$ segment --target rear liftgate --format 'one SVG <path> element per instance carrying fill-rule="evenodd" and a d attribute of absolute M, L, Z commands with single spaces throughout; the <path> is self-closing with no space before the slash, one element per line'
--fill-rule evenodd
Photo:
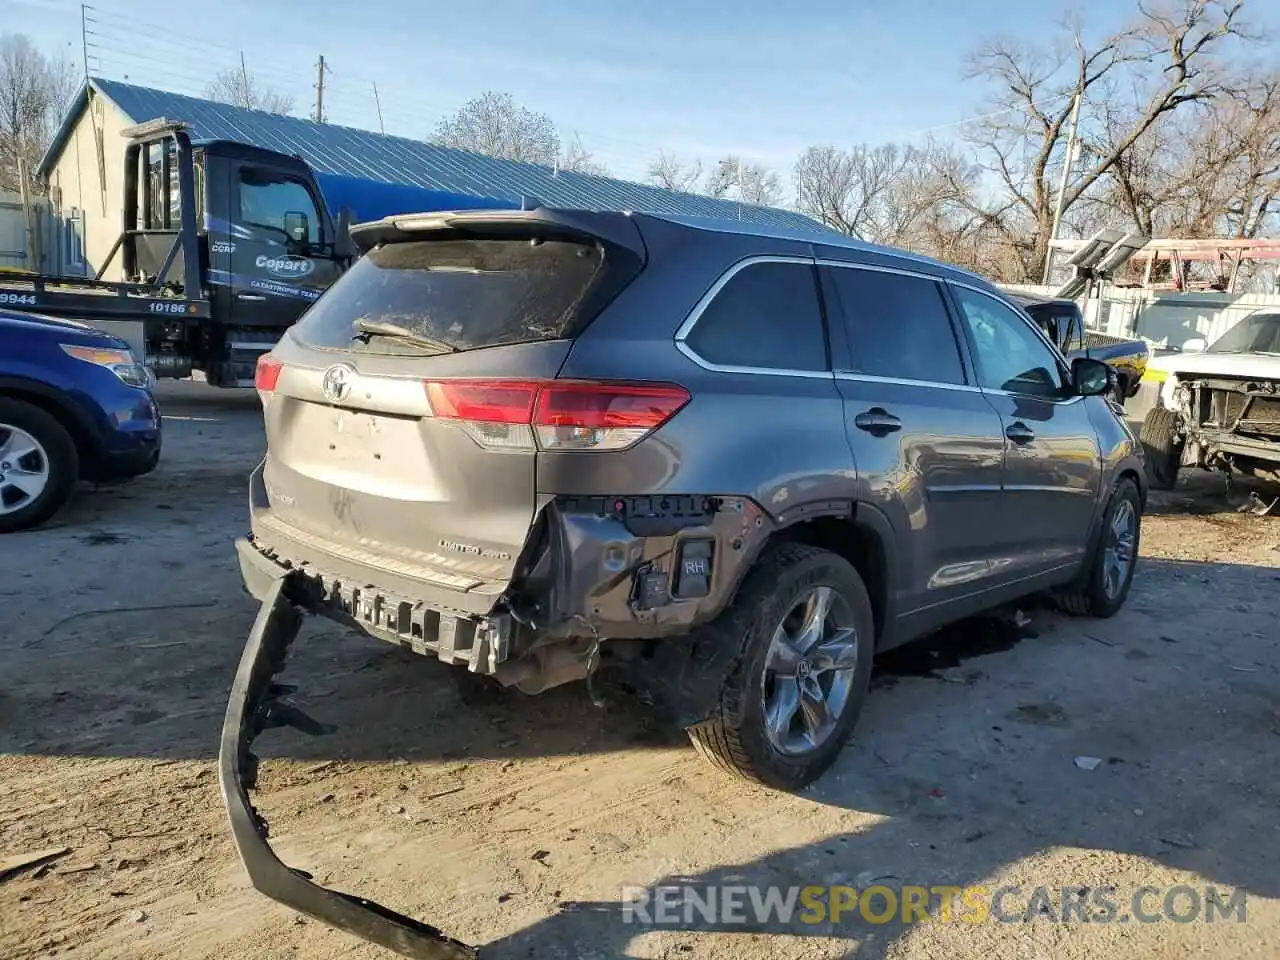
<path fill-rule="evenodd" d="M 256 784 L 258 759 L 249 749 L 260 732 L 278 726 L 292 726 L 308 734 L 327 732 L 325 728 L 282 699 L 294 689 L 274 682 L 274 676 L 283 670 L 288 649 L 300 630 L 303 612 L 289 596 L 292 577 L 275 580 L 264 600 L 248 638 L 233 684 L 222 731 L 219 756 L 220 787 L 238 851 L 255 888 L 272 899 L 323 922 L 380 945 L 401 955 L 422 960 L 471 960 L 479 956 L 477 949 L 447 936 L 438 929 L 398 913 L 375 902 L 320 886 L 304 871 L 288 866 L 278 859 L 267 842 L 268 825 L 251 804 L 248 793 Z"/>

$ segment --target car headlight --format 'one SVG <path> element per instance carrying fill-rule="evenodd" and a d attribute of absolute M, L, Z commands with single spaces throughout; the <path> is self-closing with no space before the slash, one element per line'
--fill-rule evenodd
<path fill-rule="evenodd" d="M 155 376 L 149 367 L 139 363 L 129 349 L 113 349 L 67 344 L 61 344 L 61 349 L 70 356 L 79 360 L 105 367 L 110 370 L 123 382 L 131 386 L 148 389 L 155 385 Z"/>

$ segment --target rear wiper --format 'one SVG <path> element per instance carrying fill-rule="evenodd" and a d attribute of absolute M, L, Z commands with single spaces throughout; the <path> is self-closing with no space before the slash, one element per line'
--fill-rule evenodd
<path fill-rule="evenodd" d="M 449 353 L 460 352 L 460 348 L 441 340 L 429 337 L 411 329 L 396 324 L 362 318 L 355 321 L 354 326 L 358 332 L 351 339 L 367 343 L 374 337 L 387 337 Z"/>

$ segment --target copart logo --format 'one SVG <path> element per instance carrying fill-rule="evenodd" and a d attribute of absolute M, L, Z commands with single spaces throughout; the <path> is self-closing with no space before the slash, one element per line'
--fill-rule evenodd
<path fill-rule="evenodd" d="M 279 279 L 291 280 L 304 278 L 314 271 L 314 262 L 304 257 L 289 255 L 278 257 L 272 257 L 265 255 L 259 255 L 255 261 L 255 265 L 263 269 L 270 275 Z"/>

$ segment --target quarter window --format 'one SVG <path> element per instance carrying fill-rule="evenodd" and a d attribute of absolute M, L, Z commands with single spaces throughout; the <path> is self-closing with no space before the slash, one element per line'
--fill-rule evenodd
<path fill-rule="evenodd" d="M 760 262 L 748 266 L 734 274 L 702 313 L 685 339 L 686 345 L 705 361 L 719 366 L 802 371 L 824 371 L 829 369 L 824 332 L 812 266 L 787 262 Z"/>
<path fill-rule="evenodd" d="M 1054 353 L 1029 322 L 1009 307 L 994 298 L 970 289 L 958 286 L 954 288 L 973 342 L 980 384 L 986 388 L 1051 399 L 1063 399 L 1066 395 L 1061 368 Z"/>
<path fill-rule="evenodd" d="M 950 384 L 964 384 L 965 378 L 956 337 L 939 284 L 929 278 L 851 267 L 828 267 L 835 303 L 832 314 L 838 309 L 843 316 L 849 339 L 853 371 L 871 376 Z"/>

